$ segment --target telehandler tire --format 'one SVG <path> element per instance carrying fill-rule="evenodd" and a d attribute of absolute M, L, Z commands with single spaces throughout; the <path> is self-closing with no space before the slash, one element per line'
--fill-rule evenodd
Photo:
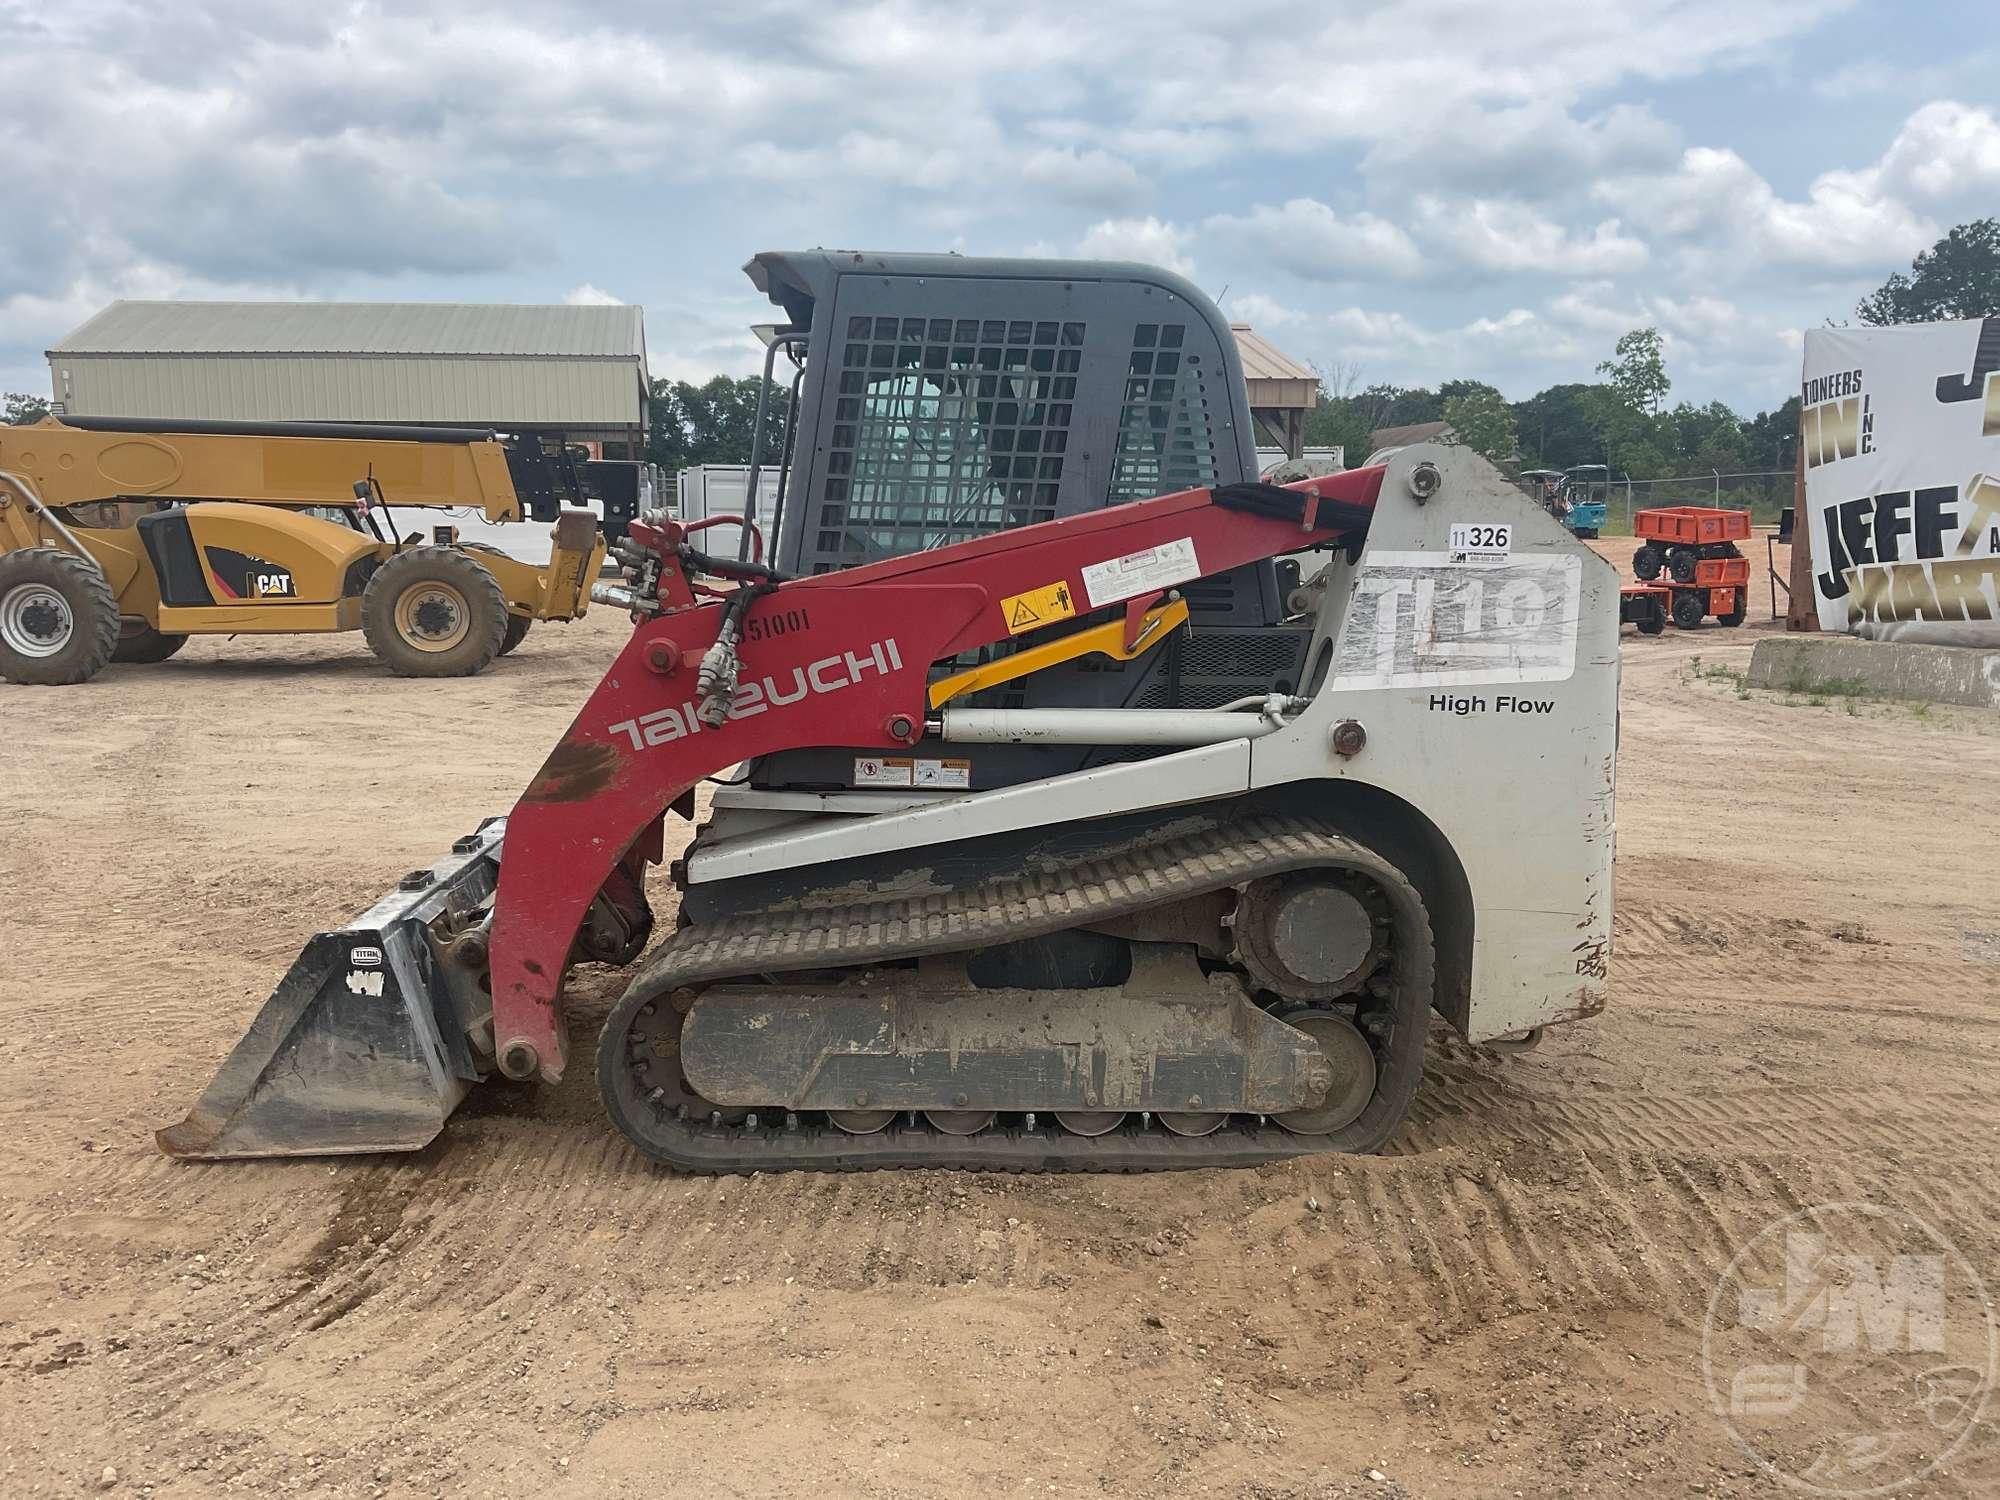
<path fill-rule="evenodd" d="M 505 597 L 491 573 L 469 554 L 451 546 L 430 546 L 400 552 L 376 569 L 364 590 L 362 612 L 363 633 L 372 651 L 394 674 L 413 677 L 470 676 L 486 668 L 503 647 L 509 617 Z"/>
<path fill-rule="evenodd" d="M 504 636 L 498 654 L 503 657 L 512 653 L 517 646 L 524 640 L 531 628 L 533 621 L 526 617 L 509 615 Z"/>
<path fill-rule="evenodd" d="M 37 547 L 0 556 L 0 677 L 17 684 L 70 685 L 86 682 L 113 659 L 120 628 L 116 601 L 104 576 L 93 564 L 59 548 Z"/>
<path fill-rule="evenodd" d="M 115 663 L 151 664 L 165 661 L 178 652 L 188 639 L 188 635 L 159 632 L 138 618 L 126 617 L 121 620 L 119 637 L 110 659 Z"/>

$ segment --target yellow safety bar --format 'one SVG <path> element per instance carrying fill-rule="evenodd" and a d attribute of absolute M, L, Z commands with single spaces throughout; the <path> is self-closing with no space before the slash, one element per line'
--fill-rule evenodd
<path fill-rule="evenodd" d="M 1153 648 L 1188 619 L 1188 603 L 1182 598 L 1150 610 L 1142 617 L 1132 646 L 1125 645 L 1126 623 L 1123 619 L 1107 622 L 933 682 L 929 689 L 929 706 L 934 709 L 958 696 L 988 688 L 1085 655 L 1102 654 L 1121 661 L 1130 660 Z"/>

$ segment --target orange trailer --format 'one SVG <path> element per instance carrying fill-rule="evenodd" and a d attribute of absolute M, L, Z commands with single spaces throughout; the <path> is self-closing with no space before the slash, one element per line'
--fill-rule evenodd
<path fill-rule="evenodd" d="M 1634 518 L 1634 535 L 1658 542 L 1663 550 L 1677 545 L 1704 546 L 1748 540 L 1751 530 L 1749 511 L 1689 506 L 1653 508 L 1637 512 Z"/>
<path fill-rule="evenodd" d="M 1621 621 L 1634 622 L 1644 633 L 1657 634 L 1668 618 L 1680 628 L 1693 628 L 1711 615 L 1727 627 L 1741 624 L 1747 612 L 1748 561 L 1734 544 L 1751 536 L 1750 512 L 1675 505 L 1636 512 L 1633 532 L 1643 540 L 1633 559 L 1633 570 L 1640 582 L 1625 589 L 1621 598 Z M 1663 571 L 1668 580 L 1656 584 Z"/>

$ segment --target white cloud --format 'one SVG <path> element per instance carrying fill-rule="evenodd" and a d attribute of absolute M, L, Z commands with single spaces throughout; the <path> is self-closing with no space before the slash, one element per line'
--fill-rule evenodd
<path fill-rule="evenodd" d="M 1417 199 L 1417 210 L 1425 240 L 1447 251 L 1457 264 L 1491 272 L 1575 275 L 1616 274 L 1644 267 L 1649 257 L 1645 244 L 1623 231 L 1617 218 L 1600 222 L 1587 233 L 1573 233 L 1527 204 L 1505 200 L 1446 200 L 1427 195 Z"/>
<path fill-rule="evenodd" d="M 524 299 L 606 288 L 647 307 L 657 370 L 686 376 L 755 366 L 742 326 L 771 312 L 744 297 L 733 267 L 766 245 L 835 244 L 995 253 L 1026 244 L 1144 260 L 1243 287 L 1232 310 L 1323 354 L 1353 342 L 1381 376 L 1588 374 L 1603 322 L 1638 313 L 1674 326 L 1682 367 L 1712 359 L 1719 381 L 1763 380 L 1768 329 L 1837 314 L 1951 223 L 2000 201 L 2000 128 L 1986 99 L 1991 45 L 1909 67 L 1856 56 L 1820 23 L 1850 0 L 1505 0 L 1482 9 L 1447 0 L 1300 9 L 1295 0 L 1022 1 L 997 11 L 894 0 L 654 8 L 622 0 L 494 0 L 475 13 L 439 0 L 287 7 L 218 0 L 70 0 L 58 7 L 0 9 L 0 141 L 14 170 L 0 236 L 0 361 L 31 369 L 41 347 L 114 295 L 370 295 Z M 1819 123 L 1822 89 L 1908 114 L 1875 160 L 1829 158 L 1823 131 L 1749 129 L 1775 116 Z M 1708 115 L 1700 99 L 1733 88 L 1742 107 Z M 1706 298 L 1753 313 L 1735 333 Z M 1605 290 L 1550 294 L 1550 275 Z"/>
<path fill-rule="evenodd" d="M 1647 326 L 1646 311 L 1635 302 L 1624 307 L 1614 306 L 1611 299 L 1617 294 L 1611 282 L 1597 282 L 1574 286 L 1550 299 L 1546 305 L 1547 312 L 1560 324 L 1610 341 L 1634 327 Z"/>
<path fill-rule="evenodd" d="M 1328 314 L 1325 320 L 1329 332 L 1338 340 L 1367 349 L 1376 350 L 1422 348 L 1432 343 L 1436 336 L 1421 329 L 1403 314 L 1349 306 Z"/>
<path fill-rule="evenodd" d="M 1771 262 L 1829 272 L 1873 271 L 1902 263 L 1939 237 L 1942 222 L 1933 211 L 1974 213 L 2000 193 L 2000 123 L 1990 111 L 1937 100 L 1913 112 L 1876 163 L 1863 169 L 1830 169 L 1814 178 L 1802 200 L 1784 199 L 1761 174 L 1731 148 L 1698 147 L 1687 150 L 1673 173 L 1609 179 L 1598 186 L 1598 196 L 1622 209 L 1630 218 L 1687 241 L 1691 260 L 1743 275 Z"/>
<path fill-rule="evenodd" d="M 624 305 L 623 300 L 586 281 L 565 293 L 563 299 L 564 304 L 575 306 L 596 305 Z"/>
<path fill-rule="evenodd" d="M 1878 96 L 1940 98 L 1973 92 L 1990 86 L 1992 76 L 2000 67 L 2000 48 L 1989 47 L 1934 57 L 1919 65 L 1882 56 L 1867 57 L 1846 64 L 1812 83 L 1813 92 L 1819 97 L 1841 103 Z"/>
<path fill-rule="evenodd" d="M 1422 269 L 1423 259 L 1407 234 L 1395 224 L 1367 212 L 1344 217 L 1314 198 L 1292 198 L 1281 206 L 1259 205 L 1246 215 L 1217 214 L 1204 221 L 1203 231 L 1257 259 L 1310 281 L 1336 281 L 1407 277 Z"/>
<path fill-rule="evenodd" d="M 1091 225 L 1077 245 L 1076 255 L 1089 259 L 1130 260 L 1161 267 L 1192 278 L 1195 269 L 1193 260 L 1185 254 L 1186 232 L 1177 226 L 1148 215 L 1143 218 L 1107 219 Z"/>
<path fill-rule="evenodd" d="M 1778 405 L 1796 373 L 1799 343 L 1797 324 L 1782 311 L 1739 303 L 1703 290 L 1679 297 L 1665 294 L 1628 295 L 1609 280 L 1577 284 L 1549 300 L 1544 310 L 1549 326 L 1573 337 L 1580 348 L 1591 351 L 1592 363 L 1608 356 L 1617 337 L 1634 328 L 1655 327 L 1661 332 L 1667 371 L 1675 386 L 1672 399 L 1702 402 L 1713 398 L 1718 379 L 1740 380 L 1748 373 L 1765 389 L 1764 406 Z"/>
<path fill-rule="evenodd" d="M 1139 116 L 1151 126 L 1189 131 L 1232 128 L 1259 153 L 1346 142 L 1384 145 L 1380 166 L 1418 159 L 1434 164 L 1431 152 L 1405 153 L 1397 142 L 1443 128 L 1442 138 L 1459 142 L 1532 137 L 1534 120 L 1556 118 L 1585 95 L 1598 96 L 1622 83 L 1673 79 L 1763 59 L 1782 43 L 1849 4 L 1851 0 L 1772 0 L 1753 6 L 1734 0 L 1546 0 L 1506 7 L 1468 7 L 1453 0 L 1300 10 L 1295 4 L 1250 0 L 1223 11 L 1190 5 L 1179 24 L 1141 24 L 1108 6 L 1099 8 L 1124 71 L 1139 81 Z M 1627 150 L 1651 130 L 1641 105 L 1574 130 L 1558 151 Z M 1190 89 L 1183 58 L 1200 57 L 1201 85 Z"/>
<path fill-rule="evenodd" d="M 1251 291 L 1231 295 L 1224 306 L 1231 321 L 1248 323 L 1261 332 L 1301 323 L 1305 319 L 1305 315 L 1261 293 Z"/>
<path fill-rule="evenodd" d="M 50 292 L 19 291 L 0 300 L 0 352 L 0 385 L 0 389 L 46 391 L 51 380 L 43 355 L 46 349 L 117 299 L 153 300 L 179 298 L 226 301 L 287 300 L 315 300 L 315 293 L 304 286 L 215 281 L 188 275 L 177 268 L 147 261 L 133 261 L 112 275 L 86 275 Z"/>
<path fill-rule="evenodd" d="M 1149 183 L 1123 158 L 1102 150 L 1049 147 L 1031 151 L 1020 161 L 1019 170 L 1024 183 L 1061 201 L 1096 210 L 1128 209 L 1144 202 L 1149 195 Z"/>
<path fill-rule="evenodd" d="M 1941 99 L 1925 105 L 1910 116 L 1872 174 L 1869 186 L 1876 191 L 1916 198 L 1931 203 L 1966 204 L 1984 195 L 2000 195 L 2000 122 L 1991 111 Z"/>
<path fill-rule="evenodd" d="M 1583 120 L 1569 113 L 1567 95 L 1551 91 L 1510 107 L 1438 111 L 1372 144 L 1361 164 L 1377 193 L 1385 198 L 1403 194 L 1412 182 L 1476 195 L 1489 194 L 1498 183 L 1513 197 L 1565 199 L 1574 193 L 1577 183 L 1608 174 L 1671 168 L 1678 152 L 1681 131 L 1646 105 L 1621 104 Z"/>
<path fill-rule="evenodd" d="M 1465 332 L 1476 337 L 1505 340 L 1535 329 L 1540 325 L 1535 313 L 1523 308 L 1514 308 L 1497 318 L 1480 318 L 1467 325 Z"/>
<path fill-rule="evenodd" d="M 1934 226 L 1902 203 L 1875 192 L 1866 174 L 1836 171 L 1815 178 L 1804 201 L 1783 200 L 1758 171 L 1730 148 L 1699 147 L 1687 151 L 1675 173 L 1600 183 L 1597 195 L 1662 235 L 1682 240 L 1692 262 L 1741 273 L 1772 261 L 1825 270 L 1847 270 L 1902 261 L 1933 237 Z"/>
<path fill-rule="evenodd" d="M 1333 311 L 1287 339 L 1295 354 L 1329 365 L 1359 367 L 1363 381 L 1434 385 L 1452 378 L 1484 379 L 1517 399 L 1566 374 L 1595 347 L 1594 340 L 1579 338 L 1573 331 L 1529 308 L 1514 307 L 1496 316 L 1476 318 L 1460 324 L 1430 324 L 1400 313 L 1350 306 Z"/>

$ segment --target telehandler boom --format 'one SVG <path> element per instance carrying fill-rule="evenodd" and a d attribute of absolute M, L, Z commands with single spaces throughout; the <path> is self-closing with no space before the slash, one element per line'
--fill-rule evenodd
<path fill-rule="evenodd" d="M 575 467 L 565 454 L 546 454 L 538 440 L 503 442 L 486 430 L 307 423 L 231 423 L 73 417 L 0 430 L 0 676 L 17 683 L 66 684 L 86 681 L 108 662 L 162 662 L 195 634 L 289 634 L 362 629 L 376 655 L 402 676 L 466 675 L 517 646 L 534 621 L 580 617 L 604 555 L 594 516 L 563 505 L 581 501 Z M 490 521 L 554 520 L 555 547 L 547 566 L 526 564 L 439 526 L 430 545 L 397 530 L 396 508 L 474 507 Z"/>

